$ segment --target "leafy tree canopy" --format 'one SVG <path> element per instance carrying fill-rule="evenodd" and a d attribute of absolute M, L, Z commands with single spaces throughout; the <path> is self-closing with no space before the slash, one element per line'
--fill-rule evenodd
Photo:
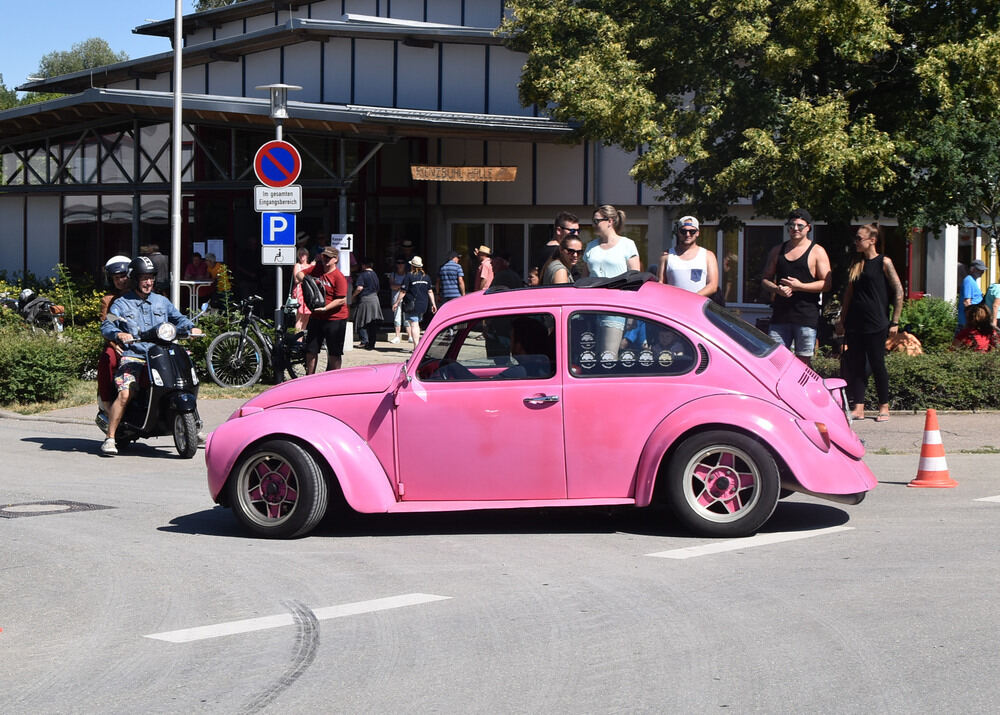
<path fill-rule="evenodd" d="M 244 0 L 195 0 L 194 9 L 197 12 L 201 12 L 207 10 L 235 4 Z"/>
<path fill-rule="evenodd" d="M 18 105 L 18 100 L 15 91 L 7 88 L 3 80 L 3 75 L 0 73 L 0 111 L 12 108 Z"/>
<path fill-rule="evenodd" d="M 121 62 L 129 59 L 126 52 L 115 53 L 110 47 L 106 41 L 100 38 L 92 38 L 75 44 L 67 51 L 53 51 L 43 56 L 39 63 L 37 72 L 40 77 L 54 77 Z"/>
<path fill-rule="evenodd" d="M 629 150 L 642 149 L 631 171 L 636 179 L 661 187 L 664 198 L 692 208 L 707 218 L 720 218 L 739 198 L 752 197 L 758 213 L 780 216 L 796 205 L 808 206 L 815 217 L 842 223 L 862 214 L 890 213 L 916 219 L 916 197 L 903 191 L 905 184 L 928 167 L 934 153 L 920 139 L 922 132 L 959 110 L 987 121 L 995 116 L 1000 98 L 1000 33 L 1000 0 L 673 0 L 509 0 L 513 12 L 502 28 L 513 48 L 529 54 L 520 85 L 522 101 L 544 107 L 556 118 L 579 122 L 581 136 L 608 141 Z"/>

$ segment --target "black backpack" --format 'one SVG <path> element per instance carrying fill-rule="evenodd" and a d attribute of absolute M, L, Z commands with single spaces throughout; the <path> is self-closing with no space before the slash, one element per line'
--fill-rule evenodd
<path fill-rule="evenodd" d="M 326 293 L 322 286 L 310 275 L 304 275 L 301 282 L 303 299 L 305 306 L 311 310 L 315 310 L 326 305 Z"/>

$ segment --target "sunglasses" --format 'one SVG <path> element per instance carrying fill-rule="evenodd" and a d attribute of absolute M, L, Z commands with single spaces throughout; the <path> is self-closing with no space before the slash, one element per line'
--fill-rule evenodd
<path fill-rule="evenodd" d="M 578 235 L 580 228 L 572 228 L 564 226 L 558 226 L 561 230 L 568 233 L 572 235 Z"/>
<path fill-rule="evenodd" d="M 592 219 L 592 222 L 595 226 L 600 224 L 601 222 L 610 220 L 607 218 L 602 217 L 600 218 L 596 218 Z"/>
<path fill-rule="evenodd" d="M 802 231 L 808 228 L 808 224 L 804 223 L 797 223 L 789 222 L 785 225 L 790 229 L 796 231 Z"/>
<path fill-rule="evenodd" d="M 584 252 L 583 249 L 562 248 L 561 250 L 570 254 L 575 255 L 580 255 Z"/>
<path fill-rule="evenodd" d="M 677 231 L 681 234 L 688 235 L 693 235 L 698 233 L 700 231 L 697 229 L 680 229 Z"/>

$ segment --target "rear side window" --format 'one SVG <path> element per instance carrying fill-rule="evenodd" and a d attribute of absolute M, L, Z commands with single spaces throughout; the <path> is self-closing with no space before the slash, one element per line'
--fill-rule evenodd
<path fill-rule="evenodd" d="M 680 332 L 660 322 L 636 316 L 619 313 L 590 311 L 573 313 L 569 323 L 570 357 L 570 373 L 577 377 L 640 376 L 658 376 L 679 375 L 690 371 L 698 360 L 695 346 Z"/>
<path fill-rule="evenodd" d="M 711 301 L 706 301 L 704 310 L 706 316 L 712 324 L 746 350 L 756 357 L 764 357 L 775 349 L 780 343 L 775 341 L 769 336 Z"/>

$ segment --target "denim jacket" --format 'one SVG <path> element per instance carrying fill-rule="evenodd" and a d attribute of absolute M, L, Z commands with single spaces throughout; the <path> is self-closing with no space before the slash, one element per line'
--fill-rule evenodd
<path fill-rule="evenodd" d="M 109 309 L 108 314 L 101 326 L 101 332 L 104 338 L 113 342 L 119 332 L 127 332 L 137 338 L 143 331 L 154 327 L 164 322 L 171 322 L 177 327 L 179 335 L 183 336 L 189 333 L 194 326 L 193 322 L 177 310 L 169 299 L 157 293 L 151 293 L 144 300 L 133 289 L 113 301 Z M 125 347 L 124 356 L 144 358 L 152 343 L 136 341 Z M 120 322 L 111 321 L 116 315 Z"/>

